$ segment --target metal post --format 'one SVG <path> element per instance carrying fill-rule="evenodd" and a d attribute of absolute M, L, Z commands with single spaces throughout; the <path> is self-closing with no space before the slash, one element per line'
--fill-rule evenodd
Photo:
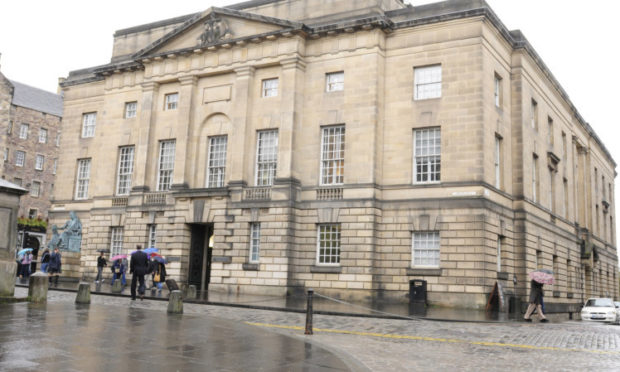
<path fill-rule="evenodd" d="M 309 289 L 308 291 L 307 298 L 307 304 L 306 321 L 305 334 L 308 335 L 312 335 L 313 333 L 313 326 L 312 321 L 313 309 L 312 305 L 313 297 L 313 289 Z"/>

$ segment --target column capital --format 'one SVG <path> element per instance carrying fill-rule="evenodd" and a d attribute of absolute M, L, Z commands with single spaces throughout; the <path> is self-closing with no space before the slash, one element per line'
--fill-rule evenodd
<path fill-rule="evenodd" d="M 252 66 L 245 66 L 234 69 L 234 71 L 237 75 L 237 77 L 251 77 L 254 75 L 256 68 Z"/>
<path fill-rule="evenodd" d="M 150 81 L 146 81 L 141 84 L 143 92 L 144 91 L 153 91 L 158 89 L 160 84 L 158 82 Z"/>
<path fill-rule="evenodd" d="M 284 70 L 291 69 L 298 69 L 302 71 L 305 71 L 306 66 L 306 62 L 302 59 L 298 57 L 293 57 L 291 58 L 287 58 L 280 61 L 280 64 Z"/>
<path fill-rule="evenodd" d="M 178 78 L 179 81 L 182 86 L 187 85 L 194 85 L 197 83 L 198 77 L 194 75 L 190 75 L 192 76 L 183 76 Z"/>

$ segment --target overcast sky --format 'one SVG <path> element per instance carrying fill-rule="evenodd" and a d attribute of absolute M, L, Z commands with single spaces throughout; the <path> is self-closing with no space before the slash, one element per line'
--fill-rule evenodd
<path fill-rule="evenodd" d="M 96 2 L 80 0 L 23 0 L 19 1 L 3 1 L 0 25 L 0 71 L 10 79 L 51 91 L 56 91 L 58 77 L 66 77 L 69 71 L 108 63 L 111 56 L 113 35 L 115 30 L 196 12 L 215 6 L 222 6 L 241 2 L 234 0 L 111 0 Z M 620 87 L 618 27 L 619 1 L 604 0 L 486 0 L 508 28 L 521 30 L 559 81 L 583 117 L 596 131 L 616 160 L 620 163 L 620 147 L 618 141 L 620 96 L 617 92 Z M 436 1 L 409 0 L 413 6 Z"/>

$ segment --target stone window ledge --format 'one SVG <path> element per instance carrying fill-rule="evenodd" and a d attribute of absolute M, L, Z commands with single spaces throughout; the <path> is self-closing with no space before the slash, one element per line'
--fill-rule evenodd
<path fill-rule="evenodd" d="M 342 267 L 338 266 L 312 266 L 310 271 L 313 273 L 335 273 L 337 274 L 342 272 Z"/>
<path fill-rule="evenodd" d="M 251 263 L 244 263 L 242 266 L 243 270 L 250 271 L 258 271 L 259 269 L 259 264 Z"/>
<path fill-rule="evenodd" d="M 431 268 L 407 268 L 407 275 L 410 276 L 416 275 L 419 276 L 441 276 L 442 274 L 442 269 L 440 268 L 433 269 Z"/>

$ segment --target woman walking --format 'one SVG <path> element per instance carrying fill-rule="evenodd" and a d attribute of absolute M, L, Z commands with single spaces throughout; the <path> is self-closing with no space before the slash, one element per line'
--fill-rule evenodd
<path fill-rule="evenodd" d="M 542 308 L 543 288 L 543 284 L 535 281 L 536 280 L 531 280 L 531 288 L 529 301 L 529 305 L 525 314 L 524 321 L 532 322 L 531 315 L 536 308 L 541 322 L 546 322 L 548 321 L 543 312 Z"/>
<path fill-rule="evenodd" d="M 59 274 L 61 271 L 61 255 L 59 251 L 58 247 L 56 247 L 51 255 L 50 260 L 48 267 L 49 277 L 49 282 L 51 285 L 53 277 L 55 286 L 58 286 Z"/>

